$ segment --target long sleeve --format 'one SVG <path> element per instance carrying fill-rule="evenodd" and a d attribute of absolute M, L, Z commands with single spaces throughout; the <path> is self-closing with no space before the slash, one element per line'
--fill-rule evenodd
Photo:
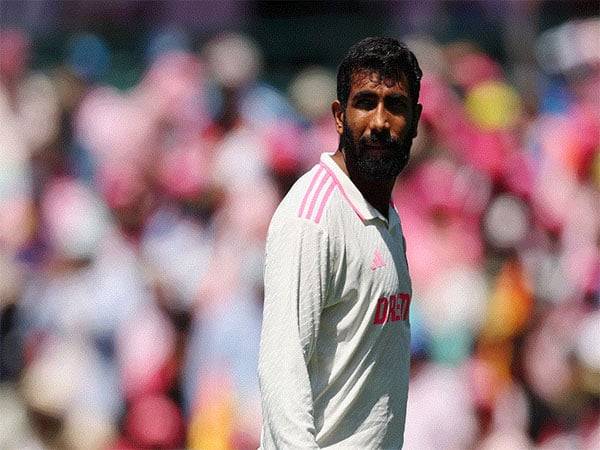
<path fill-rule="evenodd" d="M 313 402 L 309 375 L 307 367 L 316 343 L 321 313 L 326 297 L 329 266 L 329 252 L 326 234 L 317 224 L 302 219 L 276 216 L 271 224 L 267 240 L 265 275 L 265 298 L 259 362 L 259 377 L 261 389 L 263 414 L 262 449 L 279 448 L 318 448 L 315 438 L 315 428 L 313 416 Z"/>

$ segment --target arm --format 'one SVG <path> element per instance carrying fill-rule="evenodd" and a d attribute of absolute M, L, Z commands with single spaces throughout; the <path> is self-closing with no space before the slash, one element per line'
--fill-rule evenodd
<path fill-rule="evenodd" d="M 281 220 L 273 219 L 267 241 L 265 273 L 265 298 L 259 362 L 259 374 L 263 411 L 263 445 L 267 448 L 318 448 L 316 443 L 311 386 L 307 366 L 314 348 L 327 288 L 328 258 L 328 244 L 325 232 L 317 225 L 300 218 L 289 218 Z"/>

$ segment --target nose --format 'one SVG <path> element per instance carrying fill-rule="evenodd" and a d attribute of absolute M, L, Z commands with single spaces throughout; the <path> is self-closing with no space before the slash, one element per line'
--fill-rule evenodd
<path fill-rule="evenodd" d="M 372 132 L 376 133 L 380 133 L 384 131 L 389 131 L 390 126 L 389 124 L 387 112 L 382 102 L 380 102 L 375 110 L 373 110 L 370 127 Z"/>

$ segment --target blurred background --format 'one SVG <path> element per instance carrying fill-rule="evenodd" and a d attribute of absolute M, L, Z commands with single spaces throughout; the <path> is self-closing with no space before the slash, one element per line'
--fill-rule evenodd
<path fill-rule="evenodd" d="M 351 44 L 371 34 L 404 39 L 417 55 L 424 72 L 420 99 L 425 108 L 410 163 L 393 192 L 406 236 L 414 293 L 411 314 L 413 359 L 405 441 L 405 449 L 600 449 L 600 7 L 597 1 L 404 1 L 400 2 L 108 1 L 0 1 L 0 449 L 250 449 L 258 446 L 261 417 L 256 371 L 261 319 L 263 253 L 267 227 L 275 207 L 296 178 L 318 161 L 320 152 L 336 150 L 337 138 L 329 107 L 335 96 L 335 68 Z"/>

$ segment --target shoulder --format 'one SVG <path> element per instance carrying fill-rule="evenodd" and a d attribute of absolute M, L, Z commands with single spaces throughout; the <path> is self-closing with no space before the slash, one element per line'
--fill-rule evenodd
<path fill-rule="evenodd" d="M 283 199 L 277 209 L 273 217 L 273 222 L 289 222 L 314 224 L 318 228 L 328 229 L 327 220 L 328 210 L 334 201 L 337 184 L 336 180 L 327 168 L 322 164 L 318 164 L 298 179 Z"/>

